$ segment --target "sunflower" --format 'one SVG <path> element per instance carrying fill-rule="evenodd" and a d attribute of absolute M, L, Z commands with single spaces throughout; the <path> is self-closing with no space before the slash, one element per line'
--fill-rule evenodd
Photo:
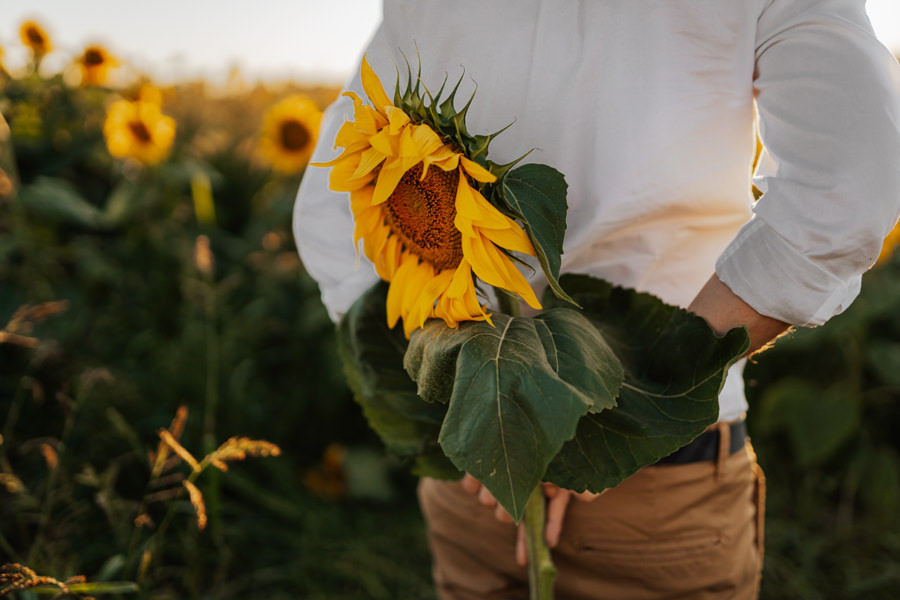
<path fill-rule="evenodd" d="M 49 37 L 46 32 L 39 24 L 30 20 L 23 23 L 19 30 L 20 38 L 23 44 L 31 50 L 35 56 L 41 57 L 47 54 L 52 50 L 52 46 Z"/>
<path fill-rule="evenodd" d="M 287 97 L 269 110 L 264 120 L 260 142 L 260 150 L 263 155 L 275 169 L 287 174 L 297 173 L 306 167 L 317 140 L 322 114 L 317 105 L 306 96 L 296 94 Z"/>
<path fill-rule="evenodd" d="M 441 318 L 451 328 L 466 320 L 491 320 L 486 306 L 479 301 L 477 281 L 518 294 L 530 307 L 541 308 L 534 292 L 513 261 L 512 251 L 535 256 L 534 246 L 521 226 L 490 203 L 481 192 L 497 180 L 485 158 L 489 136 L 469 136 L 464 123 L 465 110 L 458 113 L 451 107 L 455 90 L 448 100 L 438 106 L 439 92 L 429 105 L 411 83 L 402 96 L 398 89 L 392 102 L 375 73 L 364 58 L 361 69 L 362 84 L 371 106 L 353 92 L 344 92 L 354 102 L 354 119 L 343 123 L 336 136 L 335 148 L 344 148 L 341 156 L 320 166 L 330 166 L 329 188 L 349 192 L 355 222 L 354 241 L 363 240 L 364 253 L 374 264 L 380 277 L 390 283 L 387 299 L 388 326 L 394 327 L 401 318 L 407 338 L 429 318 Z"/>
<path fill-rule="evenodd" d="M 883 243 L 882 249 L 876 263 L 881 264 L 887 262 L 893 254 L 896 249 L 900 246 L 900 222 L 898 222 L 886 238 Z"/>
<path fill-rule="evenodd" d="M 119 63 L 106 49 L 99 45 L 91 45 L 86 48 L 76 64 L 80 67 L 82 78 L 82 84 L 87 85 L 99 86 L 105 84 L 108 78 L 109 70 L 115 68 Z"/>
<path fill-rule="evenodd" d="M 120 100 L 113 103 L 108 109 L 103 129 L 109 151 L 113 156 L 121 158 L 127 157 L 135 159 L 144 164 L 154 164 L 166 157 L 173 143 L 175 134 L 175 120 L 161 113 L 159 105 L 153 102 Z"/>

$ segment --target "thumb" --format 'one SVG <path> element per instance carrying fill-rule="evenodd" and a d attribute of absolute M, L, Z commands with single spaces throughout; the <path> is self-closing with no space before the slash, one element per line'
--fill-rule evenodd
<path fill-rule="evenodd" d="M 524 520 L 520 522 L 517 530 L 516 559 L 517 564 L 521 566 L 527 566 L 528 562 L 528 557 L 526 537 L 524 522 Z"/>

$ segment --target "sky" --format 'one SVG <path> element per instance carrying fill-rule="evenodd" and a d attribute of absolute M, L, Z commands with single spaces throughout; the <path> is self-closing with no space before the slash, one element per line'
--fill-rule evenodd
<path fill-rule="evenodd" d="M 200 76 L 223 80 L 235 65 L 247 79 L 343 82 L 350 74 L 381 16 L 381 0 L 0 0 L 0 43 L 5 49 L 4 62 L 13 64 L 20 46 L 18 28 L 24 20 L 32 18 L 43 26 L 59 51 L 57 60 L 78 55 L 88 43 L 100 43 L 121 60 L 152 76 L 155 80 L 169 82 Z"/>
<path fill-rule="evenodd" d="M 0 0 L 0 45 L 5 48 L 4 62 L 11 65 L 22 58 L 18 32 L 19 25 L 28 18 L 36 19 L 45 27 L 58 50 L 56 60 L 61 61 L 78 54 L 88 43 L 101 43 L 115 55 L 160 82 L 171 82 L 198 77 L 224 81 L 232 67 L 238 67 L 246 80 L 286 80 L 340 83 L 350 76 L 359 57 L 381 16 L 381 0 Z M 900 53 L 900 0 L 868 0 L 867 8 L 877 35 L 894 53 Z"/>

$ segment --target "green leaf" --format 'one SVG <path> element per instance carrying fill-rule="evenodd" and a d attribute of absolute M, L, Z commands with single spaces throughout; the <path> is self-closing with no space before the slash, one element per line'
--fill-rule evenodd
<path fill-rule="evenodd" d="M 883 523 L 888 524 L 897 523 L 897 507 L 900 503 L 900 457 L 894 449 L 885 445 L 875 450 L 871 459 L 865 466 L 865 475 L 861 489 L 861 495 L 866 504 Z"/>
<path fill-rule="evenodd" d="M 825 461 L 837 451 L 841 445 L 859 431 L 861 420 L 861 409 L 857 391 L 841 381 L 827 388 L 807 380 L 793 377 L 788 377 L 777 382 L 766 391 L 761 400 L 763 422 L 769 430 L 781 430 L 786 432 L 799 465 L 805 467 Z"/>
<path fill-rule="evenodd" d="M 118 226 L 131 222 L 143 216 L 156 201 L 157 197 L 154 189 L 144 183 L 131 180 L 125 180 L 114 188 L 107 198 L 102 217 L 109 223 Z"/>
<path fill-rule="evenodd" d="M 865 351 L 867 362 L 879 380 L 889 386 L 900 389 L 900 343 L 894 340 L 880 339 L 875 339 L 870 341 Z"/>
<path fill-rule="evenodd" d="M 91 228 L 100 229 L 107 227 L 107 222 L 102 212 L 84 199 L 74 186 L 63 180 L 49 177 L 38 177 L 31 184 L 24 186 L 19 190 L 18 199 L 28 214 L 43 220 L 59 221 Z"/>
<path fill-rule="evenodd" d="M 454 330 L 435 320 L 413 334 L 405 361 L 406 369 L 418 384 L 419 396 L 438 405 L 449 403 L 439 440 L 444 452 L 458 469 L 468 472 L 484 484 L 517 522 L 521 518 L 530 492 L 541 482 L 547 466 L 565 442 L 573 437 L 579 418 L 590 410 L 597 411 L 612 407 L 623 377 L 621 365 L 597 330 L 577 311 L 570 309 L 551 310 L 532 318 L 515 318 L 502 314 L 493 315 L 493 325 L 484 322 L 464 323 Z"/>
<path fill-rule="evenodd" d="M 417 396 L 415 384 L 403 368 L 403 358 L 408 344 L 399 326 L 392 330 L 387 326 L 386 309 L 387 283 L 379 282 L 358 300 L 344 316 L 338 326 L 339 351 L 348 383 L 370 424 L 390 451 L 402 456 L 416 456 L 418 474 L 444 478 L 460 477 L 436 444 L 446 407 L 426 402 Z"/>
<path fill-rule="evenodd" d="M 598 491 L 613 487 L 638 470 L 657 461 L 692 440 L 718 418 L 718 396 L 728 367 L 746 352 L 750 342 L 744 329 L 734 329 L 721 338 L 714 334 L 703 319 L 686 311 L 666 304 L 654 296 L 613 286 L 606 282 L 583 275 L 565 275 L 561 281 L 584 310 L 584 314 L 601 332 L 624 365 L 625 377 L 616 408 L 582 417 L 574 439 L 566 444 L 549 467 L 545 479 L 569 489 Z M 545 307 L 561 303 L 545 294 Z"/>
<path fill-rule="evenodd" d="M 563 289 L 558 282 L 566 225 L 567 203 L 566 198 L 567 184 L 563 175 L 551 167 L 541 164 L 526 164 L 509 171 L 502 180 L 501 195 L 505 208 L 522 221 L 535 249 L 539 263 L 548 279 L 548 284 L 556 296 L 573 304 L 577 304 Z"/>

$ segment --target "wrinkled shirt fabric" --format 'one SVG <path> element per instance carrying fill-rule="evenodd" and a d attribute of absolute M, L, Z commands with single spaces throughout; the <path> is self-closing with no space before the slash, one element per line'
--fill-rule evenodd
<path fill-rule="evenodd" d="M 800 326 L 818 326 L 848 307 L 859 292 L 862 273 L 873 264 L 900 211 L 900 78 L 896 59 L 875 37 L 861 0 L 576 0 L 384 0 L 383 19 L 365 54 L 391 96 L 399 73 L 401 91 L 407 82 L 407 61 L 432 93 L 447 79 L 446 93 L 458 80 L 457 109 L 475 93 L 467 114 L 469 132 L 487 134 L 510 126 L 491 143 L 490 158 L 499 164 L 511 161 L 534 149 L 524 162 L 543 162 L 566 174 L 569 207 L 561 272 L 585 273 L 656 295 L 669 304 L 687 306 L 713 272 L 746 302 L 762 314 Z M 365 256 L 354 247 L 348 195 L 328 190 L 328 169 L 310 166 L 304 176 L 295 205 L 294 232 L 303 264 L 317 281 L 330 316 L 336 320 L 378 278 Z M 340 153 L 332 147 L 337 128 L 352 115 L 352 101 L 342 97 L 326 110 L 313 161 L 327 161 Z M 720 421 L 736 419 L 746 410 L 739 364 L 733 367 L 720 397 Z M 539 271 L 526 274 L 539 293 L 546 283 Z M 757 131 L 765 148 L 753 173 Z M 358 74 L 346 87 L 362 95 Z M 764 194 L 754 203 L 751 183 Z"/>

